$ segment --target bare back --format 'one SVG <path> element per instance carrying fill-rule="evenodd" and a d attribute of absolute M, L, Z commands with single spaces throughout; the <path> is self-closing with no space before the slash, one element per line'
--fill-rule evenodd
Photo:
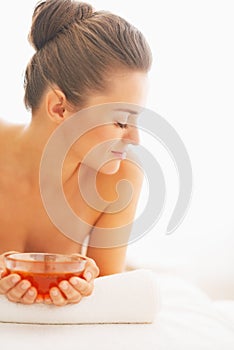
<path fill-rule="evenodd" d="M 66 253 L 81 253 L 81 245 L 73 241 L 67 237 L 57 229 L 50 219 L 43 205 L 41 197 L 38 178 L 30 178 L 28 172 L 23 168 L 27 157 L 27 153 L 23 154 L 17 147 L 17 138 L 22 129 L 22 125 L 13 125 L 0 122 L 0 127 L 0 233 L 0 253 L 11 250 L 22 251 L 32 251 Z M 93 226 L 101 213 L 89 207 L 82 198 L 77 183 L 77 174 L 67 182 L 64 190 L 67 198 L 72 209 L 84 219 L 89 225 Z M 90 233 L 87 228 L 86 236 Z M 30 152 L 30 145 L 28 145 L 28 152 Z M 78 226 L 77 231 L 80 231 Z"/>

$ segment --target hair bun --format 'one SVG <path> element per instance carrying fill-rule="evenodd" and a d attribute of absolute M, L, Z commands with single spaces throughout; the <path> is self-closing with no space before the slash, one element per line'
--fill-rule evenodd
<path fill-rule="evenodd" d="M 58 34 L 69 27 L 72 23 L 84 20 L 92 16 L 94 12 L 93 8 L 90 4 L 82 2 L 78 2 L 70 0 L 47 0 L 45 1 L 41 1 L 36 7 L 33 14 L 31 30 L 29 36 L 29 40 L 32 46 L 38 51 L 44 47 L 46 43 L 54 38 Z"/>
<path fill-rule="evenodd" d="M 77 13 L 76 20 L 84 20 L 91 17 L 94 13 L 94 9 L 93 8 L 90 4 L 82 2 L 77 2 Z"/>

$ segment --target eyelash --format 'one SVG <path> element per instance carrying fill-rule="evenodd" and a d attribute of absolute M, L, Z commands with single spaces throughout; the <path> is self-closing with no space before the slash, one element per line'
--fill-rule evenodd
<path fill-rule="evenodd" d="M 124 124 L 117 122 L 116 121 L 115 125 L 123 129 L 127 128 L 128 124 Z"/>

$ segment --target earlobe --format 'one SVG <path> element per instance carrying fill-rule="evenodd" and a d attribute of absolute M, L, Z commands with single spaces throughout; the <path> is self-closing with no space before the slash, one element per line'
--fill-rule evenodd
<path fill-rule="evenodd" d="M 66 98 L 63 92 L 59 90 L 50 90 L 47 94 L 46 102 L 46 106 L 48 115 L 52 121 L 58 124 L 64 121 L 65 117 L 64 114 L 65 110 Z"/>

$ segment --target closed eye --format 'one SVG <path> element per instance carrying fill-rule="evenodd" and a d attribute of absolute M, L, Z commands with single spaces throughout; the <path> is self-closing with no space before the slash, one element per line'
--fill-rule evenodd
<path fill-rule="evenodd" d="M 116 122 L 115 125 L 123 129 L 126 128 L 127 128 L 128 124 L 124 124 L 119 122 Z"/>

